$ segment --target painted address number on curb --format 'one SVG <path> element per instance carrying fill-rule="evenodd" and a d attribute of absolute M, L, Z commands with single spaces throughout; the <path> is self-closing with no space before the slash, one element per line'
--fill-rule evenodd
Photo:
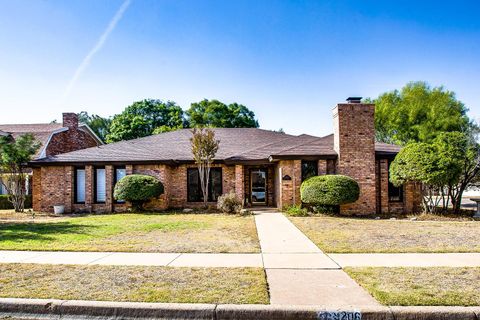
<path fill-rule="evenodd" d="M 357 311 L 319 311 L 317 315 L 317 319 L 322 320 L 361 320 L 361 312 Z"/>

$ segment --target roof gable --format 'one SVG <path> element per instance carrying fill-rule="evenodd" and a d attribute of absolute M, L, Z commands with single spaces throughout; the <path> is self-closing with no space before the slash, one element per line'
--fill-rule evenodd
<path fill-rule="evenodd" d="M 0 131 L 12 136 L 14 140 L 23 135 L 28 134 L 32 134 L 36 141 L 40 142 L 40 147 L 35 155 L 35 159 L 43 158 L 45 155 L 45 151 L 48 144 L 54 134 L 64 131 L 68 130 L 68 128 L 59 123 L 51 123 L 47 124 L 0 124 Z M 79 129 L 86 131 L 96 140 L 101 144 L 103 143 L 95 134 L 89 126 L 83 123 L 79 124 Z"/>

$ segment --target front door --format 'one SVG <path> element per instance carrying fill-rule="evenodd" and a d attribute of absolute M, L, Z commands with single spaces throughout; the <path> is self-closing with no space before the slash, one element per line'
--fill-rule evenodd
<path fill-rule="evenodd" d="M 250 173 L 251 181 L 251 188 L 250 192 L 251 198 L 251 203 L 254 205 L 266 205 L 267 197 L 267 173 L 266 169 L 252 169 Z"/>

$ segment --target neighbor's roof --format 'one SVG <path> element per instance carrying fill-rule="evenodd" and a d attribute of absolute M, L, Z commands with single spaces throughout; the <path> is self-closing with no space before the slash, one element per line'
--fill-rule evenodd
<path fill-rule="evenodd" d="M 255 161 L 273 160 L 277 158 L 321 157 L 328 158 L 334 158 L 338 155 L 333 149 L 333 135 L 318 137 L 307 135 L 296 136 L 283 133 L 253 128 L 215 128 L 215 138 L 220 140 L 219 148 L 215 160 L 220 160 L 228 162 Z M 32 164 L 51 163 L 124 163 L 147 162 L 177 162 L 192 161 L 190 138 L 192 134 L 190 129 L 182 129 L 137 139 L 108 144 L 49 157 L 33 161 Z M 399 147 L 385 144 L 376 144 L 376 152 L 394 154 L 399 151 Z"/>
<path fill-rule="evenodd" d="M 47 124 L 0 124 L 0 131 L 12 136 L 15 140 L 20 136 L 27 134 L 32 134 L 36 141 L 40 142 L 41 145 L 35 156 L 36 159 L 43 157 L 44 151 L 53 134 L 67 130 L 61 123 L 51 123 Z M 92 134 L 101 144 L 101 141 L 86 124 L 81 123 L 79 126 L 80 129 L 85 130 Z"/>

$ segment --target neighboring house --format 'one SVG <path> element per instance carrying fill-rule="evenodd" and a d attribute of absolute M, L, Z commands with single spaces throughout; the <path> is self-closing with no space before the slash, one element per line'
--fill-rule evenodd
<path fill-rule="evenodd" d="M 411 212 L 419 205 L 419 191 L 410 184 L 397 189 L 388 183 L 388 166 L 400 149 L 398 146 L 375 142 L 374 117 L 374 104 L 361 104 L 359 98 L 349 98 L 349 102 L 338 104 L 333 110 L 334 134 L 323 137 L 304 135 L 295 136 L 277 132 L 248 128 L 214 129 L 216 137 L 221 142 L 210 176 L 210 192 L 209 201 L 212 205 L 222 193 L 235 192 L 245 205 L 262 205 L 280 208 L 300 203 L 300 186 L 303 180 L 313 175 L 332 174 L 342 174 L 350 176 L 359 182 L 361 191 L 359 200 L 352 205 L 341 206 L 341 210 L 359 214 Z M 125 175 L 137 173 L 152 175 L 160 179 L 165 187 L 165 194 L 147 204 L 149 208 L 159 210 L 169 208 L 194 207 L 203 204 L 197 168 L 192 158 L 190 140 L 192 134 L 190 130 L 184 129 L 138 139 L 110 144 L 38 159 L 30 163 L 34 171 L 33 202 L 34 210 L 51 212 L 54 205 L 64 205 L 66 212 L 117 212 L 126 210 L 128 204 L 115 202 L 112 195 L 115 182 Z"/>
<path fill-rule="evenodd" d="M 14 140 L 19 137 L 26 134 L 32 134 L 36 140 L 40 143 L 40 147 L 33 159 L 35 160 L 64 153 L 97 146 L 104 144 L 92 130 L 88 125 L 78 122 L 78 115 L 74 113 L 63 113 L 63 123 L 39 124 L 0 124 L 0 136 L 7 136 Z M 0 194 L 7 193 L 3 185 L 0 189 Z"/>

